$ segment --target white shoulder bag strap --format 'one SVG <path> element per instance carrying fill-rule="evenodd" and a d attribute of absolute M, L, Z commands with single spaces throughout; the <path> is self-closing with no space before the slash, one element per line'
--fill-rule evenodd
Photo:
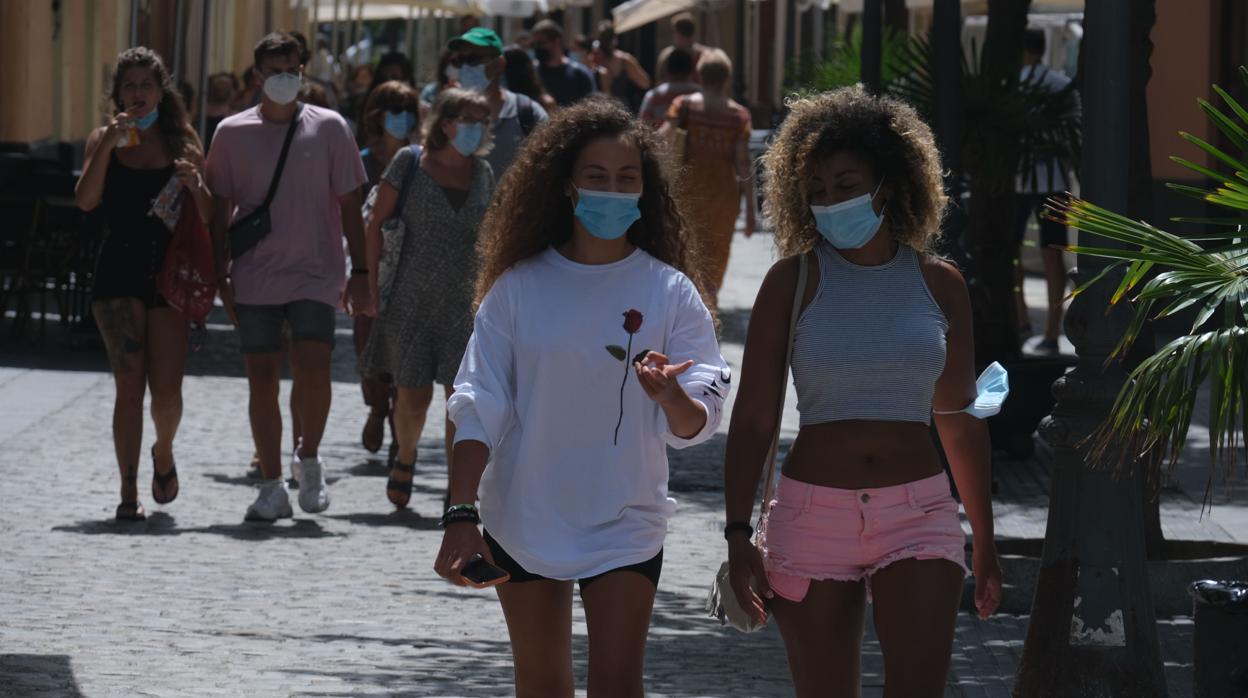
<path fill-rule="evenodd" d="M 799 259 L 799 270 L 797 283 L 792 304 L 785 358 L 781 381 L 781 395 L 778 415 L 765 466 L 764 492 L 760 508 L 760 522 L 766 514 L 768 506 L 773 497 L 775 484 L 775 473 L 779 438 L 784 411 L 785 396 L 787 392 L 794 341 L 795 330 L 801 309 L 801 303 L 805 293 L 809 272 L 808 254 L 804 252 Z"/>

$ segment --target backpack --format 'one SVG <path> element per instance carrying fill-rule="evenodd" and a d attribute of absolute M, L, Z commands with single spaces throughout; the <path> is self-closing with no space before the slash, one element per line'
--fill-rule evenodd
<path fill-rule="evenodd" d="M 517 115 L 523 134 L 527 137 L 537 125 L 536 112 L 534 108 L 534 101 L 525 95 L 516 93 L 517 103 Z"/>

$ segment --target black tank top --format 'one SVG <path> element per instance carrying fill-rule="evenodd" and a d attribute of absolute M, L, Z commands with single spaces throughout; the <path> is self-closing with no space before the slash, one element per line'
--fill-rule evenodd
<path fill-rule="evenodd" d="M 111 237 L 168 237 L 168 231 L 159 219 L 148 214 L 153 202 L 175 171 L 173 164 L 162 168 L 134 168 L 124 165 L 114 152 L 110 156 L 102 200 L 102 209 Z"/>
<path fill-rule="evenodd" d="M 108 231 L 101 247 L 94 280 L 93 296 L 97 299 L 131 296 L 141 299 L 150 306 L 156 302 L 155 277 L 162 264 L 172 236 L 161 220 L 148 214 L 154 200 L 175 172 L 173 164 L 162 168 L 134 168 L 123 165 L 114 152 L 110 157 L 101 204 L 101 209 Z"/>

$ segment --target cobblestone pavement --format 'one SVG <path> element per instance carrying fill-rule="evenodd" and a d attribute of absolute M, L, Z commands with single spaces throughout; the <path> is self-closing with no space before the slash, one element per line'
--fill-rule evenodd
<path fill-rule="evenodd" d="M 324 445 L 333 500 L 329 511 L 271 525 L 243 524 L 243 511 L 254 495 L 244 471 L 252 451 L 246 414 L 247 394 L 234 334 L 218 328 L 204 349 L 193 356 L 185 388 L 185 415 L 176 445 L 182 492 L 174 504 L 158 508 L 147 495 L 150 459 L 141 465 L 140 486 L 150 517 L 142 524 L 113 523 L 118 483 L 110 439 L 111 381 L 98 354 L 0 353 L 0 434 L 0 696 L 495 696 L 511 694 L 509 651 L 504 623 L 493 593 L 452 587 L 437 578 L 430 567 L 441 535 L 435 525 L 445 481 L 440 400 L 430 412 L 410 512 L 394 513 L 385 498 L 383 461 L 357 444 L 365 414 L 354 379 L 347 322 L 342 319 L 335 359 L 332 411 Z M 672 489 L 681 506 L 671 525 L 648 651 L 646 685 L 653 696 L 791 696 L 782 645 L 774 627 L 747 637 L 720 628 L 701 613 L 707 584 L 725 551 L 720 537 L 722 432 L 709 445 L 672 455 Z M 985 622 L 961 614 L 947 696 L 1008 696 L 1026 628 L 1026 616 L 1001 616 Z M 749 305 L 771 258 L 769 237 L 738 238 L 723 300 L 725 356 L 738 367 Z M 1191 625 L 1185 618 L 1159 623 L 1173 696 L 1190 692 Z M 864 695 L 881 695 L 882 661 L 873 634 L 869 634 L 864 657 Z M 576 612 L 575 667 L 583 687 L 586 656 L 584 617 Z M 1043 522 L 1043 503 L 1009 514 Z M 791 439 L 796 423 L 791 397 L 784 434 Z"/>

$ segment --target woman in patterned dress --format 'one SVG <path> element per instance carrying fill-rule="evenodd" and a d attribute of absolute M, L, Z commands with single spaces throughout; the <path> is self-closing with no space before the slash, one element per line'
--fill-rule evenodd
<path fill-rule="evenodd" d="M 369 277 L 376 307 L 381 308 L 360 361 L 364 375 L 390 374 L 398 390 L 395 411 L 395 425 L 399 447 L 387 484 L 387 496 L 397 508 L 406 508 L 410 497 L 418 443 L 432 398 L 434 382 L 444 385 L 448 396 L 472 329 L 472 302 L 477 263 L 476 244 L 478 228 L 494 189 L 494 174 L 483 156 L 490 151 L 489 104 L 481 94 L 452 87 L 440 93 L 423 128 L 423 148 L 418 156 L 412 148 L 400 149 L 384 173 L 367 231 Z M 407 188 L 401 211 L 396 211 L 404 229 L 394 279 L 385 298 L 380 298 L 378 271 L 382 245 L 381 224 L 394 214 L 405 183 Z M 448 419 L 446 435 L 449 468 L 454 426 Z"/>

